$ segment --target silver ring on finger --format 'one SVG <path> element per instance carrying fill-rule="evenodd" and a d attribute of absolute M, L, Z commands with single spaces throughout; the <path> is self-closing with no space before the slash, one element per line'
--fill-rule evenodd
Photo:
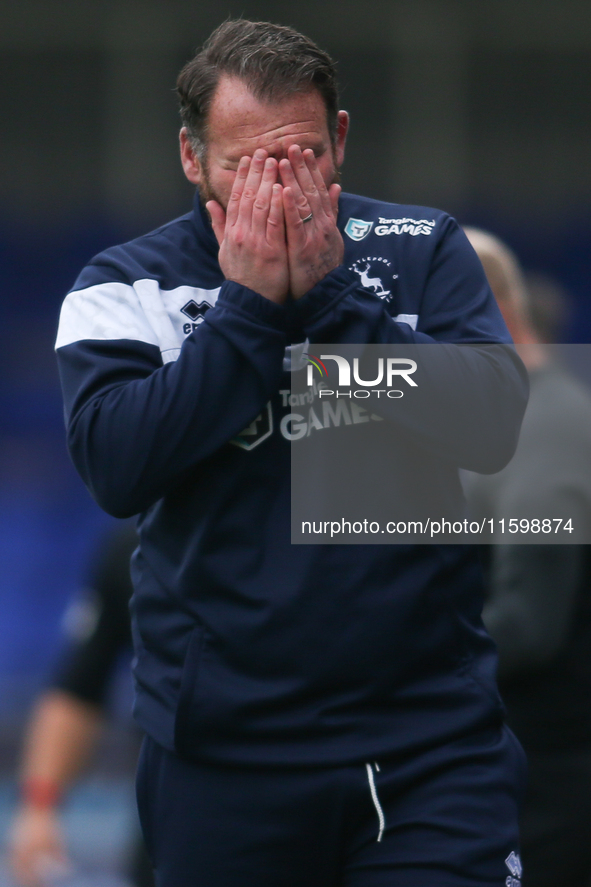
<path fill-rule="evenodd" d="M 311 212 L 310 211 L 309 215 L 304 218 L 303 218 L 300 220 L 304 223 L 311 221 L 313 217 L 313 213 Z"/>

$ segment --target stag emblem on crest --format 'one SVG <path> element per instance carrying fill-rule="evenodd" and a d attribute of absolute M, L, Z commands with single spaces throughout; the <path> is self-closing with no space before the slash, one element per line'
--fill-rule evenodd
<path fill-rule="evenodd" d="M 379 299 L 388 300 L 391 298 L 391 291 L 385 287 L 381 276 L 377 276 L 374 266 L 375 263 L 381 263 L 389 268 L 391 263 L 385 259 L 380 257 L 366 257 L 353 263 L 350 269 L 359 275 L 361 281 L 361 285 L 366 289 L 372 291 Z M 396 279 L 399 275 L 393 274 L 390 279 Z"/>

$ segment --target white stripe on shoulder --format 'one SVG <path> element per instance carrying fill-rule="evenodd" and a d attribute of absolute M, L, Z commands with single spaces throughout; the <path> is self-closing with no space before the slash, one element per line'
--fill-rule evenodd
<path fill-rule="evenodd" d="M 189 317 L 183 311 L 189 304 L 213 306 L 217 300 L 219 288 L 209 290 L 196 287 L 181 286 L 171 290 L 161 290 L 158 281 L 151 279 L 143 279 L 135 282 L 133 286 L 118 282 L 107 282 L 70 293 L 63 302 L 56 344 L 58 348 L 86 339 L 101 340 L 129 339 L 153 345 L 160 349 L 164 363 L 177 358 L 186 334 L 186 323 Z"/>
<path fill-rule="evenodd" d="M 415 331 L 417 326 L 418 320 L 419 315 L 410 314 L 400 314 L 392 318 L 395 322 L 403 322 L 407 324 Z"/>
<path fill-rule="evenodd" d="M 158 339 L 142 311 L 137 294 L 132 286 L 119 282 L 106 282 L 72 292 L 65 298 L 61 311 L 57 338 L 55 347 L 59 348 L 79 341 L 91 339 L 98 340 L 131 339 L 158 346 Z"/>
<path fill-rule="evenodd" d="M 163 299 L 164 294 L 160 289 L 158 281 L 151 279 L 143 279 L 135 282 L 134 287 L 146 319 L 154 333 L 161 352 L 164 363 L 177 360 L 182 342 L 175 330 Z M 190 289 L 187 287 L 182 287 L 178 289 Z"/>

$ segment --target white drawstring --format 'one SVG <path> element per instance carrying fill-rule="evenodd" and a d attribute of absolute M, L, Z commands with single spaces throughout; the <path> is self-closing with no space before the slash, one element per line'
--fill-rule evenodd
<path fill-rule="evenodd" d="M 379 831 L 377 839 L 377 842 L 381 842 L 385 826 L 385 818 L 378 796 L 375 784 L 373 772 L 371 765 L 366 762 L 366 768 L 370 790 L 373 802 L 377 812 L 379 821 Z M 378 773 L 381 770 L 376 762 L 374 765 Z"/>

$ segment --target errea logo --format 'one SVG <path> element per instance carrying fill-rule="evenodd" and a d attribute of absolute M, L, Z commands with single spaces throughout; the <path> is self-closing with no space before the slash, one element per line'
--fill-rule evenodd
<path fill-rule="evenodd" d="M 183 331 L 186 335 L 196 329 L 203 321 L 205 313 L 213 306 L 204 300 L 198 303 L 192 299 L 180 309 L 183 314 L 191 320 L 191 323 L 185 323 L 183 326 Z"/>
<path fill-rule="evenodd" d="M 511 874 L 505 880 L 506 887 L 521 887 L 522 865 L 519 854 L 513 851 L 512 851 L 505 861 L 505 863 Z"/>

